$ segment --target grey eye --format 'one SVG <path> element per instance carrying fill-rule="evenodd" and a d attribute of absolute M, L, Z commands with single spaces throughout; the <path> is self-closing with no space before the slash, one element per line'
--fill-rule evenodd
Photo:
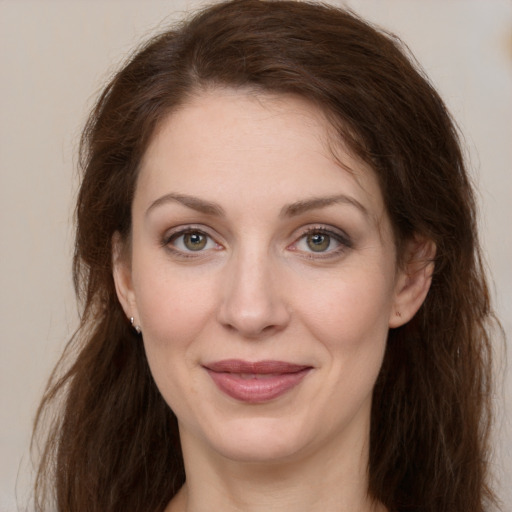
<path fill-rule="evenodd" d="M 205 248 L 207 243 L 208 238 L 205 234 L 198 232 L 191 232 L 183 235 L 183 243 L 186 248 L 191 251 L 199 251 Z"/>
<path fill-rule="evenodd" d="M 326 250 L 330 247 L 331 241 L 331 237 L 324 233 L 315 233 L 307 235 L 306 239 L 306 243 L 309 249 L 315 252 L 322 252 Z"/>

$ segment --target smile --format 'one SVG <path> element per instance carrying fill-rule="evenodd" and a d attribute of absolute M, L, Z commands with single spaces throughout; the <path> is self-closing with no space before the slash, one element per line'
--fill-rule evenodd
<path fill-rule="evenodd" d="M 204 367 L 221 392 L 237 400 L 248 403 L 263 403 L 275 399 L 296 387 L 313 367 L 278 361 L 267 361 L 251 362 L 232 359 L 206 364 Z"/>

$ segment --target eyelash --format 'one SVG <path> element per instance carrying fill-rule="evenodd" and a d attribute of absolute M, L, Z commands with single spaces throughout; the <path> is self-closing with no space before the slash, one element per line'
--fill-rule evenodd
<path fill-rule="evenodd" d="M 310 235 L 325 235 L 339 244 L 337 248 L 330 250 L 318 252 L 312 251 L 305 251 L 301 253 L 301 256 L 309 260 L 318 260 L 335 258 L 339 256 L 347 250 L 353 247 L 353 244 L 350 238 L 344 233 L 322 226 L 312 226 L 314 227 L 309 227 L 302 231 L 300 235 L 289 247 L 290 248 L 296 245 Z"/>
<path fill-rule="evenodd" d="M 300 253 L 301 257 L 311 260 L 318 260 L 335 258 L 347 250 L 353 247 L 352 241 L 346 234 L 335 231 L 324 226 L 312 226 L 303 230 L 293 243 L 286 248 Z M 212 248 L 206 249 L 202 248 L 196 251 L 179 249 L 172 245 L 180 238 L 188 234 L 196 234 L 201 235 L 207 238 L 206 245 L 211 240 L 215 245 L 215 250 L 222 248 L 222 245 L 216 242 L 215 239 L 202 228 L 191 225 L 170 233 L 166 233 L 160 244 L 174 255 L 184 259 L 189 258 L 199 258 L 205 255 L 206 251 L 212 250 Z M 301 251 L 295 247 L 309 235 L 326 235 L 331 240 L 333 240 L 340 245 L 334 249 L 323 251 Z"/>
<path fill-rule="evenodd" d="M 176 248 L 173 244 L 181 237 L 185 236 L 188 234 L 196 234 L 201 235 L 207 238 L 206 244 L 211 240 L 216 245 L 215 250 L 219 250 L 222 246 L 216 242 L 212 236 L 207 233 L 204 229 L 191 225 L 173 232 L 165 234 L 162 240 L 161 245 L 175 256 L 186 259 L 187 258 L 198 258 L 204 255 L 205 250 L 203 249 L 197 251 L 189 250 L 189 251 Z"/>

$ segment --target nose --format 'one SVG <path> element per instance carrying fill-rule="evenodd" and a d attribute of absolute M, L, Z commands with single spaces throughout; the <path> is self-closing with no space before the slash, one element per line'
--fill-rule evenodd
<path fill-rule="evenodd" d="M 223 286 L 223 298 L 218 313 L 218 321 L 227 328 L 246 338 L 255 339 L 265 337 L 283 330 L 289 324 L 291 312 L 289 307 L 284 299 L 284 291 L 280 284 L 282 276 L 267 254 L 258 254 L 246 252 L 233 255 L 230 262 L 225 269 Z"/>

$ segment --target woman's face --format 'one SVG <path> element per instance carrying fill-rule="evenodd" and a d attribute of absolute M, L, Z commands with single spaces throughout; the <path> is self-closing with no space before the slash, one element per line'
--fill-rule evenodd
<path fill-rule="evenodd" d="M 149 364 L 159 390 L 178 418 L 183 443 L 231 459 L 250 461 L 291 460 L 314 451 L 364 447 L 368 437 L 372 390 L 382 362 L 389 327 L 397 325 L 396 312 L 403 276 L 398 272 L 390 224 L 376 178 L 370 170 L 339 147 L 333 147 L 329 126 L 318 109 L 296 97 L 259 95 L 228 90 L 217 90 L 199 95 L 165 121 L 151 143 L 143 160 L 132 209 L 133 225 L 130 262 L 116 259 L 115 278 L 123 308 L 141 327 Z M 333 158 L 333 149 L 343 167 Z"/>

